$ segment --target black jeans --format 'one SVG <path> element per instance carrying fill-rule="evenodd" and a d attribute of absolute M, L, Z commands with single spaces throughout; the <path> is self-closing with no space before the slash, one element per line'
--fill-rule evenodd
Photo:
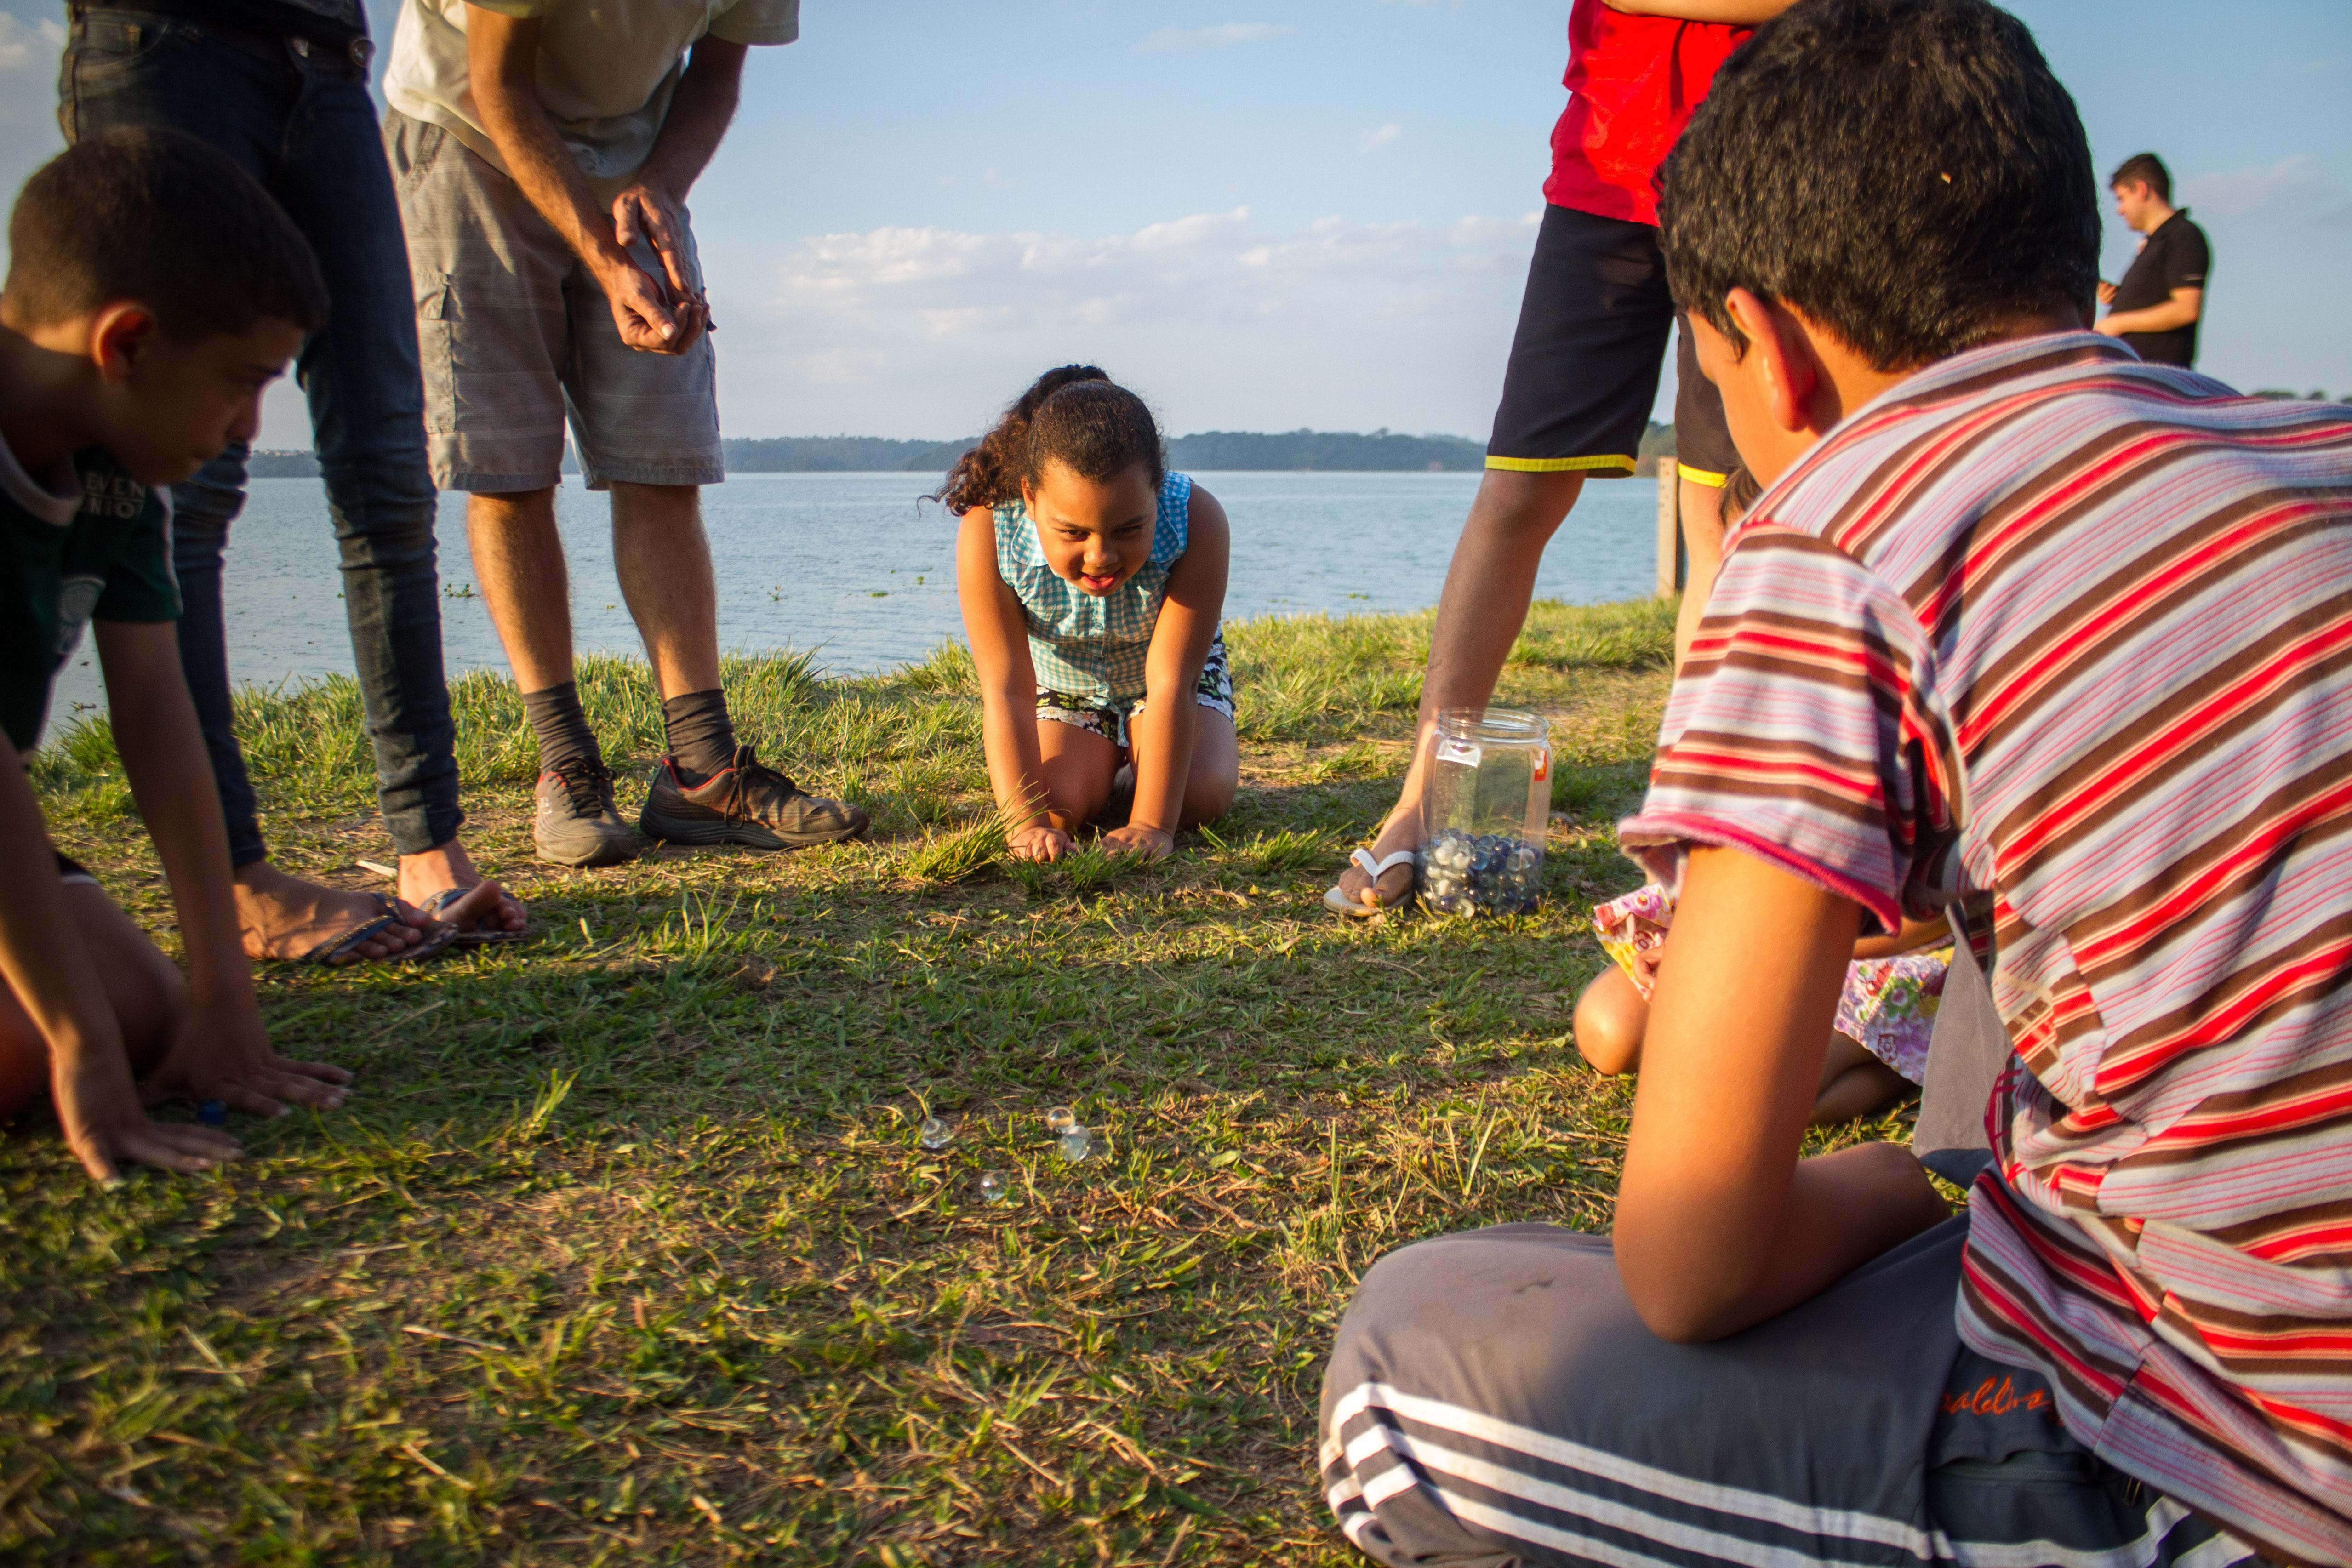
<path fill-rule="evenodd" d="M 463 821 L 441 648 L 433 489 L 425 453 L 413 289 L 395 198 L 362 59 L 348 51 L 242 34 L 128 8 L 87 7 L 75 11 L 60 76 L 60 125 L 68 141 L 131 125 L 183 130 L 222 150 L 255 176 L 287 211 L 316 252 L 331 298 L 330 322 L 305 344 L 296 371 L 308 400 L 341 561 L 355 665 L 375 758 L 381 809 L 397 851 L 415 854 L 452 838 Z M 185 608 L 178 632 L 183 663 L 213 763 L 236 865 L 265 858 L 253 789 L 234 735 L 220 577 L 228 528 L 245 503 L 247 449 L 235 446 L 174 489 L 174 559 Z"/>

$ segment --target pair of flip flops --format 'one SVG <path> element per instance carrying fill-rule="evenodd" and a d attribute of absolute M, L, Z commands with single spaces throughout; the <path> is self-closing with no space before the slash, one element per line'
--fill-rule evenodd
<path fill-rule="evenodd" d="M 1350 854 L 1351 862 L 1366 873 L 1377 893 L 1380 879 L 1387 872 L 1400 865 L 1418 863 L 1418 852 L 1412 850 L 1399 851 L 1376 859 L 1368 848 L 1358 847 Z M 1327 908 L 1337 914 L 1358 918 L 1369 918 L 1400 906 L 1411 898 L 1411 889 L 1395 904 L 1369 904 L 1349 897 L 1336 884 L 1327 891 L 1323 901 Z"/>

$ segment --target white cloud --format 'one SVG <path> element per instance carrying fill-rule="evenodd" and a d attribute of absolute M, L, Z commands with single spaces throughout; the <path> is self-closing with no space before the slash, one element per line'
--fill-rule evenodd
<path fill-rule="evenodd" d="M 1196 29 L 1161 28 L 1150 35 L 1138 47 L 1144 52 L 1179 50 L 1206 47 L 1220 47 L 1253 42 L 1297 34 L 1297 28 L 1288 25 L 1256 22 L 1234 22 Z"/>
<path fill-rule="evenodd" d="M 1138 315 L 1182 316 L 1265 305 L 1268 276 L 1324 287 L 1344 284 L 1379 292 L 1468 272 L 1523 267 L 1537 217 L 1465 217 L 1444 225 L 1359 223 L 1330 215 L 1287 233 L 1263 233 L 1242 205 L 1228 211 L 1189 214 L 1108 237 L 1034 232 L 976 233 L 936 227 L 889 227 L 808 237 L 798 253 L 779 264 L 774 309 L 789 317 L 811 310 L 845 310 L 866 316 L 887 333 L 911 310 L 925 319 L 983 308 L 1040 325 L 1107 300 L 1132 299 Z"/>
<path fill-rule="evenodd" d="M 1333 215 L 1289 227 L 1263 223 L 1246 207 L 1181 215 L 1109 235 L 898 226 L 810 236 L 775 267 L 776 290 L 761 307 L 733 312 L 720 355 L 744 380 L 729 382 L 730 423 L 746 433 L 850 427 L 903 434 L 954 432 L 971 426 L 1046 364 L 1087 358 L 1131 379 L 1181 427 L 1187 419 L 1226 427 L 1474 428 L 1490 413 L 1538 215 L 1464 217 L 1448 223 L 1365 223 Z"/>
<path fill-rule="evenodd" d="M 1392 145 L 1400 140 L 1402 134 L 1400 125 L 1390 123 L 1358 133 L 1357 143 L 1360 152 L 1370 154 Z"/>
<path fill-rule="evenodd" d="M 60 23 L 50 17 L 29 22 L 11 13 L 0 12 L 0 72 L 13 73 L 29 68 L 45 75 L 53 75 L 65 41 L 65 32 Z"/>
<path fill-rule="evenodd" d="M 2193 175 L 2181 181 L 2175 193 L 2180 204 L 2195 207 L 2200 217 L 2241 220 L 2278 213 L 2305 215 L 2324 220 L 2341 220 L 2348 207 L 2346 195 L 2306 154 L 2294 154 L 2270 165 Z"/>

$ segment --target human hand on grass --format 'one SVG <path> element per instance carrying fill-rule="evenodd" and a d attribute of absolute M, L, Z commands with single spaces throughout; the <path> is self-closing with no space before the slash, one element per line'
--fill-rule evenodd
<path fill-rule="evenodd" d="M 196 1101 L 217 1100 L 232 1109 L 268 1116 L 284 1115 L 291 1103 L 323 1110 L 340 1109 L 353 1075 L 338 1066 L 288 1059 L 272 1050 L 249 989 L 215 998 L 194 998 L 184 1012 L 171 1051 L 143 1087 L 148 1103 L 176 1098 Z"/>
<path fill-rule="evenodd" d="M 1163 829 L 1131 822 L 1104 834 L 1103 844 L 1108 852 L 1136 854 L 1148 861 L 1154 861 L 1170 855 L 1175 848 L 1174 834 Z"/>
<path fill-rule="evenodd" d="M 1008 835 L 1008 851 L 1014 858 L 1049 862 L 1056 861 L 1072 852 L 1075 847 L 1074 841 L 1068 834 L 1044 822 L 1036 822 L 1014 831 Z"/>
<path fill-rule="evenodd" d="M 224 1133 L 203 1125 L 155 1123 L 145 1113 L 119 1040 L 97 1042 L 95 1048 L 64 1049 L 52 1040 L 52 1100 L 66 1142 L 91 1178 L 107 1184 L 119 1180 L 122 1165 L 137 1163 L 184 1174 L 195 1174 L 243 1155 L 239 1144 Z"/>

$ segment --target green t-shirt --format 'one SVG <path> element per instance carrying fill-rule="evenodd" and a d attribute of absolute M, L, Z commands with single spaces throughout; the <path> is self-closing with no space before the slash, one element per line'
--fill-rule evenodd
<path fill-rule="evenodd" d="M 4 443 L 0 443 L 0 727 L 21 753 L 34 748 L 41 732 L 55 676 L 70 657 L 90 619 L 149 623 L 176 620 L 182 608 L 171 561 L 169 495 L 133 479 L 103 448 L 86 449 L 40 483 L 29 476 Z"/>

